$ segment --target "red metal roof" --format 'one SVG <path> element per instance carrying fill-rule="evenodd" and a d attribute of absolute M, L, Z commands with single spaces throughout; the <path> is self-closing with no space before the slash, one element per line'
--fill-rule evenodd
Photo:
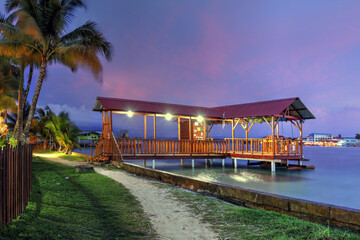
<path fill-rule="evenodd" d="M 175 104 L 155 102 L 135 100 L 124 99 L 101 97 L 97 97 L 97 101 L 94 106 L 93 111 L 111 110 L 118 111 L 128 111 L 130 110 L 134 112 L 142 113 L 163 114 L 170 113 L 173 115 L 192 116 L 196 116 L 200 115 L 209 117 L 214 118 L 222 118 L 222 112 L 217 110 L 205 107 L 192 106 Z"/>
<path fill-rule="evenodd" d="M 286 99 L 282 99 L 266 101 L 250 103 L 240 104 L 225 106 L 217 107 L 213 109 L 219 110 L 225 112 L 225 118 L 236 118 L 253 117 L 257 117 L 272 116 L 279 115 L 298 98 L 288 98 Z"/>
<path fill-rule="evenodd" d="M 286 114 L 300 119 L 313 119 L 315 118 L 298 97 L 282 99 L 258 102 L 242 104 L 223 106 L 212 108 L 165 103 L 154 102 L 135 100 L 102 97 L 101 97 L 98 97 L 94 106 L 93 111 L 102 111 L 106 110 L 121 111 L 130 111 L 141 113 L 162 114 L 171 113 L 172 115 L 193 116 L 201 115 L 208 118 L 212 118 L 223 119 L 260 117 L 273 116 L 278 116 Z"/>

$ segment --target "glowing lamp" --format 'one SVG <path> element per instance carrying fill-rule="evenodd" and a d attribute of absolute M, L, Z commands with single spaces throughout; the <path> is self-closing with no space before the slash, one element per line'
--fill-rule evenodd
<path fill-rule="evenodd" d="M 131 118 L 134 114 L 130 109 L 126 114 L 127 114 L 127 116 Z"/>
<path fill-rule="evenodd" d="M 169 121 L 172 119 L 172 115 L 169 113 L 168 113 L 165 115 L 165 119 Z"/>
<path fill-rule="evenodd" d="M 203 116 L 199 115 L 197 118 L 197 121 L 200 123 L 204 121 L 204 120 Z"/>

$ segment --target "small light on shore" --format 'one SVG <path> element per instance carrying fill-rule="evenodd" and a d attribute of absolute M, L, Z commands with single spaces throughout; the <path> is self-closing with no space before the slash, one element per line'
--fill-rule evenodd
<path fill-rule="evenodd" d="M 172 119 L 172 115 L 169 113 L 168 113 L 165 115 L 165 119 L 169 121 Z"/>
<path fill-rule="evenodd" d="M 203 116 L 199 115 L 197 118 L 197 121 L 200 123 L 204 121 L 204 120 Z"/>
<path fill-rule="evenodd" d="M 130 109 L 126 114 L 127 114 L 127 116 L 131 118 L 134 114 Z"/>

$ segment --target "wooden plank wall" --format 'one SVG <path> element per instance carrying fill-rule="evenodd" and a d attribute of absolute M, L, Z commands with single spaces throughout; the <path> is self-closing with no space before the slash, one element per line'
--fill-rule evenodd
<path fill-rule="evenodd" d="M 0 148 L 0 229 L 8 225 L 11 221 L 19 216 L 25 209 L 29 200 L 31 188 L 32 176 L 32 145 L 20 145 L 15 148 L 9 147 Z"/>

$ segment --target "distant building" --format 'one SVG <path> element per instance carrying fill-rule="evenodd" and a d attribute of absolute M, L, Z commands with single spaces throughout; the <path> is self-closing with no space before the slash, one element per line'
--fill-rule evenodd
<path fill-rule="evenodd" d="M 360 144 L 360 140 L 358 139 L 348 138 L 343 139 L 339 140 L 336 144 L 338 146 L 358 146 Z"/>
<path fill-rule="evenodd" d="M 308 137 L 308 141 L 312 142 L 327 141 L 331 141 L 333 140 L 333 136 L 331 134 L 323 133 L 311 133 Z"/>
<path fill-rule="evenodd" d="M 78 134 L 78 141 L 81 147 L 82 146 L 88 146 L 92 144 L 99 139 L 100 133 L 99 133 L 95 131 L 90 131 L 92 132 L 82 132 Z"/>

